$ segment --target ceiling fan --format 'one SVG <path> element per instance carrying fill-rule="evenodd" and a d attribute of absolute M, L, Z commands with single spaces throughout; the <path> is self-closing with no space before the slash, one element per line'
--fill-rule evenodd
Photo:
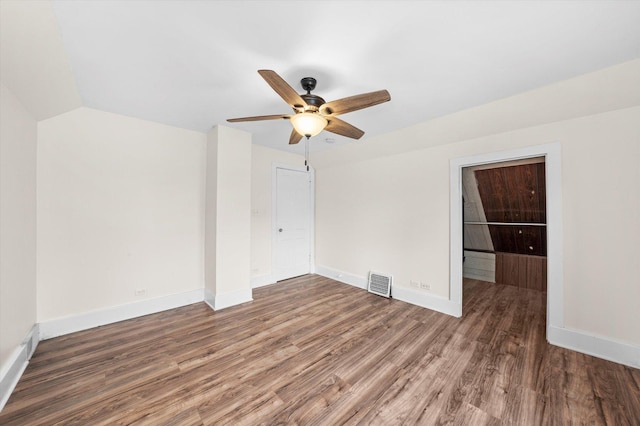
<path fill-rule="evenodd" d="M 309 138 L 316 135 L 324 130 L 340 135 L 355 139 L 359 139 L 364 135 L 364 131 L 338 118 L 339 115 L 373 106 L 390 100 L 390 95 L 387 90 L 383 90 L 352 96 L 329 102 L 310 92 L 316 88 L 316 79 L 311 77 L 303 77 L 300 83 L 307 94 L 299 94 L 283 79 L 273 70 L 259 70 L 258 72 L 265 80 L 282 98 L 294 110 L 294 114 L 281 114 L 228 119 L 227 122 L 238 122 L 286 119 L 290 120 L 294 128 L 289 139 L 289 144 L 296 144 L 304 137 Z"/>

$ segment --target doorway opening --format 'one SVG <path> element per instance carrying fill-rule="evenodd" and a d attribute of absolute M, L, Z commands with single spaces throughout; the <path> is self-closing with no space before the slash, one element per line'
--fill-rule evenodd
<path fill-rule="evenodd" d="M 546 292 L 546 206 L 545 161 L 544 157 L 535 157 L 527 159 L 474 166 L 464 167 L 462 171 L 463 213 L 463 277 L 504 284 Z"/>
<path fill-rule="evenodd" d="M 546 298 L 547 282 L 547 259 L 545 158 L 542 156 L 518 160 L 464 167 L 462 171 L 463 233 L 463 300 L 469 296 L 491 289 L 491 283 L 525 289 L 517 294 L 538 299 Z"/>
<path fill-rule="evenodd" d="M 450 300 L 455 303 L 458 316 L 462 316 L 463 284 L 463 238 L 464 234 L 463 219 L 463 169 L 510 161 L 533 161 L 538 157 L 544 158 L 544 164 L 546 207 L 545 217 L 546 221 L 546 254 L 547 318 L 546 325 L 548 338 L 550 328 L 563 328 L 562 253 L 562 217 L 561 194 L 561 158 L 560 145 L 556 143 L 455 159 L 450 162 L 450 273 Z"/>

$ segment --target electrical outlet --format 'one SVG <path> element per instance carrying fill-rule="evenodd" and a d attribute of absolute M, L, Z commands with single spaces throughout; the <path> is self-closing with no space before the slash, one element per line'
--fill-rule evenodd
<path fill-rule="evenodd" d="M 410 282 L 410 286 L 413 287 L 418 288 L 420 287 L 420 283 L 417 281 L 411 280 Z"/>
<path fill-rule="evenodd" d="M 137 289 L 134 291 L 134 295 L 137 296 L 142 296 L 146 295 L 146 289 L 144 288 L 140 288 L 142 289 Z"/>
<path fill-rule="evenodd" d="M 430 284 L 424 282 L 420 282 L 420 288 L 424 290 L 430 290 Z"/>

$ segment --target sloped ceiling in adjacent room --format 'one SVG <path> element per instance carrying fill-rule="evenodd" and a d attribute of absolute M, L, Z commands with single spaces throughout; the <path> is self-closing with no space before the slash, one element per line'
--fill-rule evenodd
<path fill-rule="evenodd" d="M 322 2 L 282 1 L 120 1 L 104 0 L 2 1 L 2 81 L 41 119 L 83 105 L 92 108 L 204 132 L 232 117 L 287 113 L 291 111 L 257 73 L 258 69 L 274 69 L 298 91 L 300 78 L 311 75 L 319 80 L 315 93 L 329 100 L 386 88 L 391 94 L 391 102 L 348 114 L 344 119 L 367 132 L 360 142 L 324 132 L 313 139 L 311 151 L 365 142 L 370 138 L 640 57 L 640 2 L 618 1 L 455 1 L 326 1 Z M 288 147 L 289 123 L 278 121 L 229 124 L 252 133 L 254 143 L 299 152 L 304 144 Z M 572 106 L 584 111 L 583 102 Z"/>

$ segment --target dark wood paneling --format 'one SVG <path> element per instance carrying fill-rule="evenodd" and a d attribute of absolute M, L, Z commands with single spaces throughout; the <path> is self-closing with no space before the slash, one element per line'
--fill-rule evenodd
<path fill-rule="evenodd" d="M 512 171 L 509 167 L 502 170 L 505 179 L 513 179 L 517 182 L 515 186 L 514 191 L 510 194 L 517 194 L 519 211 L 518 215 L 521 222 L 530 223 L 545 223 L 545 163 L 539 163 L 525 166 L 515 166 Z"/>
<path fill-rule="evenodd" d="M 546 268 L 546 257 L 515 254 L 511 253 L 504 253 L 496 252 L 496 283 L 509 285 L 546 292 L 547 285 Z"/>
<path fill-rule="evenodd" d="M 538 164 L 536 169 L 537 185 L 538 196 L 537 200 L 538 206 L 537 211 L 540 215 L 539 219 L 539 223 L 546 223 L 546 174 L 545 163 Z"/>
<path fill-rule="evenodd" d="M 545 163 L 538 163 L 481 170 L 475 170 L 475 175 L 487 222 L 514 223 L 525 223 L 546 224 L 546 212 Z M 546 256 L 546 227 L 490 225 L 489 228 L 495 251 L 532 255 Z"/>
<path fill-rule="evenodd" d="M 505 254 L 503 258 L 505 265 L 504 269 L 505 283 L 517 286 L 520 279 L 519 270 L 519 258 Z"/>
<path fill-rule="evenodd" d="M 528 256 L 522 255 L 513 255 L 514 258 L 517 259 L 518 269 L 518 281 L 514 285 L 525 288 L 529 288 L 528 282 L 530 278 L 527 273 L 528 267 Z"/>
<path fill-rule="evenodd" d="M 520 233 L 523 243 L 522 250 L 517 253 L 532 255 L 546 256 L 547 252 L 546 247 L 546 227 L 534 226 L 519 226 L 516 231 Z"/>
<path fill-rule="evenodd" d="M 513 253 L 542 256 L 546 256 L 546 227 L 536 226 L 489 225 L 489 231 L 493 241 L 495 252 Z"/>
<path fill-rule="evenodd" d="M 521 170 L 520 166 L 512 166 L 495 169 L 500 172 L 500 174 L 503 184 L 502 190 L 505 192 L 501 196 L 505 199 L 504 203 L 507 207 L 507 211 L 505 213 L 505 220 L 501 220 L 504 222 L 523 222 L 523 207 L 521 204 L 521 200 L 523 197 L 523 190 L 521 187 L 521 183 L 522 179 L 520 178 Z"/>
<path fill-rule="evenodd" d="M 537 256 L 527 256 L 526 263 L 526 275 L 527 277 L 526 282 L 527 288 L 540 291 L 546 291 L 546 258 Z"/>
<path fill-rule="evenodd" d="M 496 252 L 495 255 L 496 262 L 495 271 L 495 282 L 498 283 L 505 283 L 505 280 L 503 272 L 503 267 L 504 263 L 503 258 L 503 254 L 501 253 Z"/>
<path fill-rule="evenodd" d="M 502 169 L 498 168 L 494 169 L 482 170 L 475 171 L 476 181 L 477 179 L 479 192 L 483 205 L 487 222 L 513 222 L 511 215 L 512 208 L 509 204 L 509 200 L 508 193 L 506 189 L 505 180 L 502 173 Z"/>

